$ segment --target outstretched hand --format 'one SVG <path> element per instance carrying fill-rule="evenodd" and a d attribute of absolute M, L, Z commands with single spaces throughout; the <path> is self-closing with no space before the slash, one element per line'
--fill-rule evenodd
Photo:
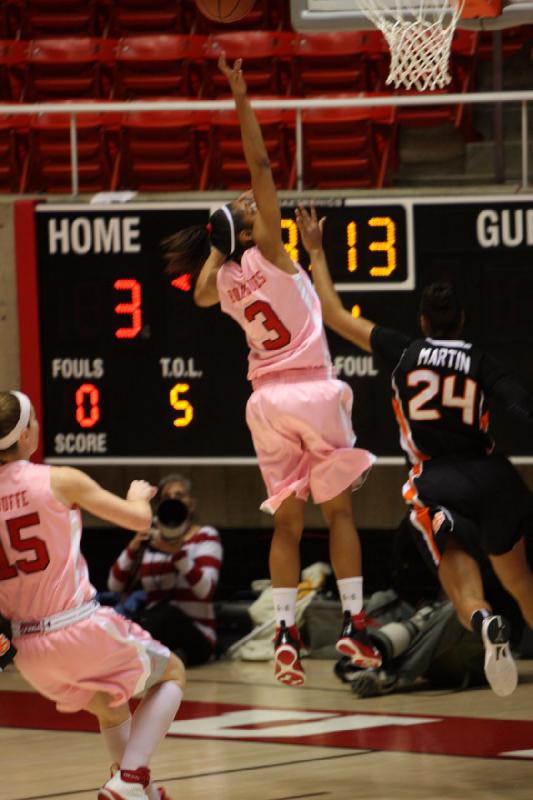
<path fill-rule="evenodd" d="M 323 246 L 323 230 L 326 218 L 324 217 L 318 220 L 315 206 L 312 202 L 308 210 L 302 205 L 295 209 L 295 215 L 302 243 L 309 255 L 312 251 L 321 250 Z"/>
<path fill-rule="evenodd" d="M 231 89 L 234 96 L 244 96 L 247 92 L 247 88 L 241 67 L 242 67 L 242 59 L 237 59 L 231 68 L 227 63 L 225 53 L 222 52 L 218 61 L 218 67 L 222 73 L 226 76 Z"/>

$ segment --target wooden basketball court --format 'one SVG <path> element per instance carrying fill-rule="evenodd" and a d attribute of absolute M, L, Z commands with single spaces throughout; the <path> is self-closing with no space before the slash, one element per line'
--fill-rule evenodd
<path fill-rule="evenodd" d="M 533 662 L 519 662 L 520 686 L 510 698 L 498 698 L 487 688 L 452 694 L 425 690 L 373 699 L 359 699 L 332 674 L 333 661 L 306 660 L 307 685 L 298 689 L 275 684 L 271 663 L 219 662 L 190 671 L 185 704 L 152 764 L 154 778 L 162 783 L 174 800 L 301 800 L 309 798 L 356 800 L 466 800 L 531 800 L 533 773 Z M 1 800 L 90 800 L 107 777 L 108 759 L 89 715 L 58 715 L 53 706 L 33 693 L 12 666 L 0 678 L 0 750 L 2 754 Z"/>

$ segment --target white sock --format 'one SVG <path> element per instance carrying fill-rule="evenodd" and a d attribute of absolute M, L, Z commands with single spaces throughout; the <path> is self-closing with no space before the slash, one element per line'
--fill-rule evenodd
<path fill-rule="evenodd" d="M 279 626 L 281 621 L 284 621 L 287 627 L 295 626 L 295 612 L 297 592 L 297 588 L 290 587 L 288 588 L 274 588 L 272 592 L 274 609 L 277 626 Z"/>
<path fill-rule="evenodd" d="M 157 784 L 151 782 L 145 791 L 148 796 L 149 800 L 160 800 L 160 795 L 158 789 Z"/>
<path fill-rule="evenodd" d="M 108 728 L 100 728 L 104 743 L 112 762 L 116 763 L 120 765 L 131 733 L 132 718 L 130 717 L 119 725 Z"/>
<path fill-rule="evenodd" d="M 337 580 L 337 583 L 343 612 L 350 611 L 351 615 L 353 616 L 361 612 L 363 607 L 363 580 L 362 576 Z"/>
<path fill-rule="evenodd" d="M 137 708 L 133 716 L 131 734 L 121 764 L 121 769 L 127 769 L 134 770 L 140 767 L 148 767 L 154 752 L 165 736 L 180 706 L 183 696 L 183 692 L 180 686 L 173 681 L 166 681 L 154 687 L 148 691 Z"/>

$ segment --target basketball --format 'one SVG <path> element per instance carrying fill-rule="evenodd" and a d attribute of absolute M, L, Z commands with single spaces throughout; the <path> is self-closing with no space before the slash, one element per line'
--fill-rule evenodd
<path fill-rule="evenodd" d="M 255 4 L 255 0 L 196 0 L 197 7 L 204 16 L 211 20 L 224 23 L 229 23 L 237 21 L 243 18 L 248 14 Z"/>

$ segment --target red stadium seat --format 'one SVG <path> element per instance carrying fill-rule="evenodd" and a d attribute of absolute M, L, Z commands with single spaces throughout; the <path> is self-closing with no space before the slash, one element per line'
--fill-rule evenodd
<path fill-rule="evenodd" d="M 28 179 L 24 190 L 39 193 L 70 193 L 72 183 L 70 137 L 70 116 L 66 114 L 43 114 L 33 116 L 30 122 Z M 111 122 L 108 115 L 93 113 L 79 114 L 77 121 L 78 163 L 79 191 L 83 193 L 90 193 L 111 188 L 112 160 L 107 139 L 107 129 Z"/>
<path fill-rule="evenodd" d="M 105 98 L 109 97 L 111 92 L 111 72 L 114 55 L 115 41 L 107 39 L 85 38 L 58 38 L 32 40 L 27 58 L 27 70 L 24 100 L 33 101 L 50 99 Z"/>
<path fill-rule="evenodd" d="M 27 144 L 25 135 L 29 124 L 29 117 L 25 115 L 0 115 L 0 192 L 11 192 L 18 193 L 24 191 L 25 175 L 27 167 Z"/>
<path fill-rule="evenodd" d="M 503 57 L 506 59 L 512 58 L 524 50 L 531 50 L 533 43 L 533 25 L 530 24 L 501 30 L 502 48 Z M 482 31 L 479 35 L 479 43 L 478 52 L 480 60 L 493 60 L 493 38 L 492 31 Z"/>
<path fill-rule="evenodd" d="M 184 112 L 132 113 L 123 116 L 120 132 L 120 148 L 113 181 L 113 189 L 136 189 L 142 191 L 172 191 L 199 190 L 201 183 L 200 160 L 198 146 L 197 128 L 205 119 L 205 114 L 191 114 Z"/>
<path fill-rule="evenodd" d="M 169 34 L 188 33 L 191 29 L 186 26 L 183 16 L 184 12 L 183 3 L 175 0 L 114 0 L 110 6 L 109 23 L 109 35 L 117 37 L 143 35 L 150 33 L 165 33 Z"/>
<path fill-rule="evenodd" d="M 302 111 L 304 164 L 303 166 L 304 188 L 380 188 L 389 183 L 395 160 L 396 114 L 394 108 L 370 108 L 366 109 L 344 108 L 323 109 Z"/>
<path fill-rule="evenodd" d="M 73 36 L 97 36 L 102 33 L 99 6 L 97 0 L 22 0 L 22 19 L 21 24 L 22 38 L 29 39 L 42 37 Z"/>
<path fill-rule="evenodd" d="M 4 0 L 0 5 L 0 38 L 10 39 L 14 39 L 18 37 L 20 32 L 21 8 L 22 0 Z"/>
<path fill-rule="evenodd" d="M 27 42 L 16 40 L 0 40 L 0 99 L 10 101 L 16 101 L 20 100 L 23 89 L 25 77 L 27 52 L 29 46 Z"/>
<path fill-rule="evenodd" d="M 201 63 L 203 56 L 204 37 L 172 35 L 171 34 L 124 38 L 119 41 L 115 56 L 115 89 L 114 94 L 117 99 L 130 99 L 154 96 L 198 95 L 200 84 L 200 79 L 193 65 Z"/>
<path fill-rule="evenodd" d="M 293 39 L 293 94 L 303 96 L 344 92 L 379 90 L 386 76 L 386 63 L 388 59 L 388 49 L 380 31 L 346 31 L 344 32 L 312 34 L 296 34 Z"/>
<path fill-rule="evenodd" d="M 286 95 L 290 89 L 290 66 L 292 34 L 288 32 L 250 31 L 244 35 L 240 33 L 224 33 L 214 34 L 208 37 L 205 53 L 205 76 L 201 95 L 207 97 L 217 97 L 228 96 L 231 92 L 227 80 L 216 66 L 221 52 L 225 52 L 230 63 L 241 56 L 245 62 L 246 80 L 249 92 L 254 95 Z"/>
<path fill-rule="evenodd" d="M 207 164 L 206 189 L 247 189 L 250 185 L 250 175 L 243 153 L 239 123 L 236 114 L 232 111 L 226 112 L 213 112 L 210 119 Z M 278 189 L 293 189 L 294 176 L 293 161 L 290 149 L 287 122 L 293 120 L 294 116 L 293 112 L 284 112 L 265 110 L 257 110 L 257 116 L 269 155 L 272 171 Z"/>
<path fill-rule="evenodd" d="M 451 50 L 450 65 L 451 83 L 444 89 L 437 90 L 432 93 L 437 94 L 462 93 L 472 91 L 477 62 L 479 38 L 480 34 L 474 31 L 459 30 L 455 32 Z M 474 108 L 470 105 L 465 109 L 464 104 L 449 105 L 444 104 L 440 106 L 422 106 L 398 108 L 398 122 L 399 126 L 420 127 L 432 127 L 451 123 L 457 128 L 462 128 L 467 136 L 470 136 L 472 124 L 470 119 Z M 413 90 L 396 90 L 395 94 L 410 94 L 416 96 L 417 92 Z"/>

